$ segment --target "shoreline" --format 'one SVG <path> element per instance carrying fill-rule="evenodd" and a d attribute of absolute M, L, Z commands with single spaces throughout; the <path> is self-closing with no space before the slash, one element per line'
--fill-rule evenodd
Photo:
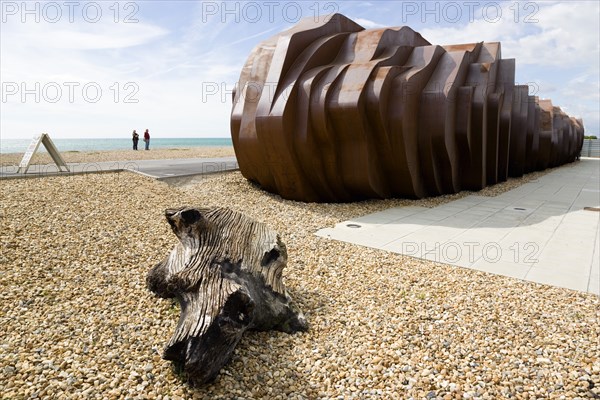
<path fill-rule="evenodd" d="M 131 149 L 113 150 L 81 151 L 64 151 L 60 153 L 66 163 L 80 163 L 93 162 L 116 161 L 145 160 L 187 158 L 201 158 L 218 157 L 235 156 L 233 146 L 201 146 L 197 147 L 151 148 L 147 151 L 142 148 L 136 151 Z M 20 153 L 0 153 L 0 166 L 15 166 L 19 164 L 23 156 L 24 152 Z M 48 153 L 38 151 L 32 158 L 31 165 L 38 164 L 49 164 L 54 162 Z"/>
<path fill-rule="evenodd" d="M 73 151 L 86 152 L 102 151 L 123 150 L 132 149 L 133 144 L 131 137 L 101 138 L 56 138 L 51 135 L 51 138 L 56 148 L 61 152 Z M 228 147 L 233 145 L 231 138 L 187 138 L 165 137 L 153 137 L 150 144 L 151 148 L 156 149 L 186 148 L 199 147 Z M 0 143 L 0 153 L 4 154 L 11 153 L 17 153 L 25 151 L 31 144 L 34 138 L 29 139 L 7 139 L 3 138 Z M 145 142 L 140 138 L 138 146 L 141 151 L 145 146 Z M 43 146 L 39 149 L 44 150 Z"/>

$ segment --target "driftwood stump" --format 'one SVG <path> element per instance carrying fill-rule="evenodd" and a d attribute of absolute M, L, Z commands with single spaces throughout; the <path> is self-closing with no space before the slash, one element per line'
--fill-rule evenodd
<path fill-rule="evenodd" d="M 277 233 L 264 224 L 253 220 L 243 214 L 224 208 L 201 209 L 186 207 L 166 210 L 165 215 L 173 231 L 180 241 L 166 258 L 150 270 L 147 277 L 148 288 L 161 298 L 177 298 L 181 307 L 181 315 L 175 332 L 165 348 L 163 358 L 172 361 L 187 373 L 189 383 L 195 386 L 212 381 L 231 357 L 235 347 L 246 329 L 267 330 L 278 330 L 289 333 L 307 330 L 307 325 L 303 315 L 287 293 L 282 280 L 282 272 L 287 262 L 287 252 Z"/>

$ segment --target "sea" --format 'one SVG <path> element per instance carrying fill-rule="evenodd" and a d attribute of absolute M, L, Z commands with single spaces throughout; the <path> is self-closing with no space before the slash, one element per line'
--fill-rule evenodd
<path fill-rule="evenodd" d="M 119 150 L 127 150 L 132 148 L 132 142 L 131 138 L 107 138 L 71 139 L 51 138 L 54 144 L 60 152 L 71 151 L 79 151 L 83 152 L 92 151 Z M 150 145 L 150 149 L 170 149 L 198 147 L 211 147 L 232 146 L 232 142 L 231 138 L 151 138 Z M 0 138 L 0 153 L 25 153 L 32 139 L 4 139 Z M 145 144 L 141 138 L 138 145 L 138 149 L 143 149 Z M 46 152 L 45 146 L 41 145 L 38 149 L 39 152 Z"/>

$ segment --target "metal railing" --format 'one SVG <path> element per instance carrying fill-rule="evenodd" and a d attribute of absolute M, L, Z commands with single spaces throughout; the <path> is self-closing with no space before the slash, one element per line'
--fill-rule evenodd
<path fill-rule="evenodd" d="M 600 158 L 600 139 L 584 139 L 583 146 L 581 152 L 581 156 L 584 157 L 593 157 Z"/>

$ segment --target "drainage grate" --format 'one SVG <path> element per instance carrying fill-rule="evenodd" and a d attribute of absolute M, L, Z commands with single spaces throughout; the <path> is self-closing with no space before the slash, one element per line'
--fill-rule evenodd
<path fill-rule="evenodd" d="M 516 207 L 512 209 L 520 211 L 525 211 L 526 209 L 524 208 Z"/>
<path fill-rule="evenodd" d="M 584 210 L 589 211 L 600 212 L 600 207 L 584 207 Z"/>
<path fill-rule="evenodd" d="M 357 224 L 352 224 L 353 223 L 345 225 L 350 228 L 361 228 L 361 225 Z"/>

